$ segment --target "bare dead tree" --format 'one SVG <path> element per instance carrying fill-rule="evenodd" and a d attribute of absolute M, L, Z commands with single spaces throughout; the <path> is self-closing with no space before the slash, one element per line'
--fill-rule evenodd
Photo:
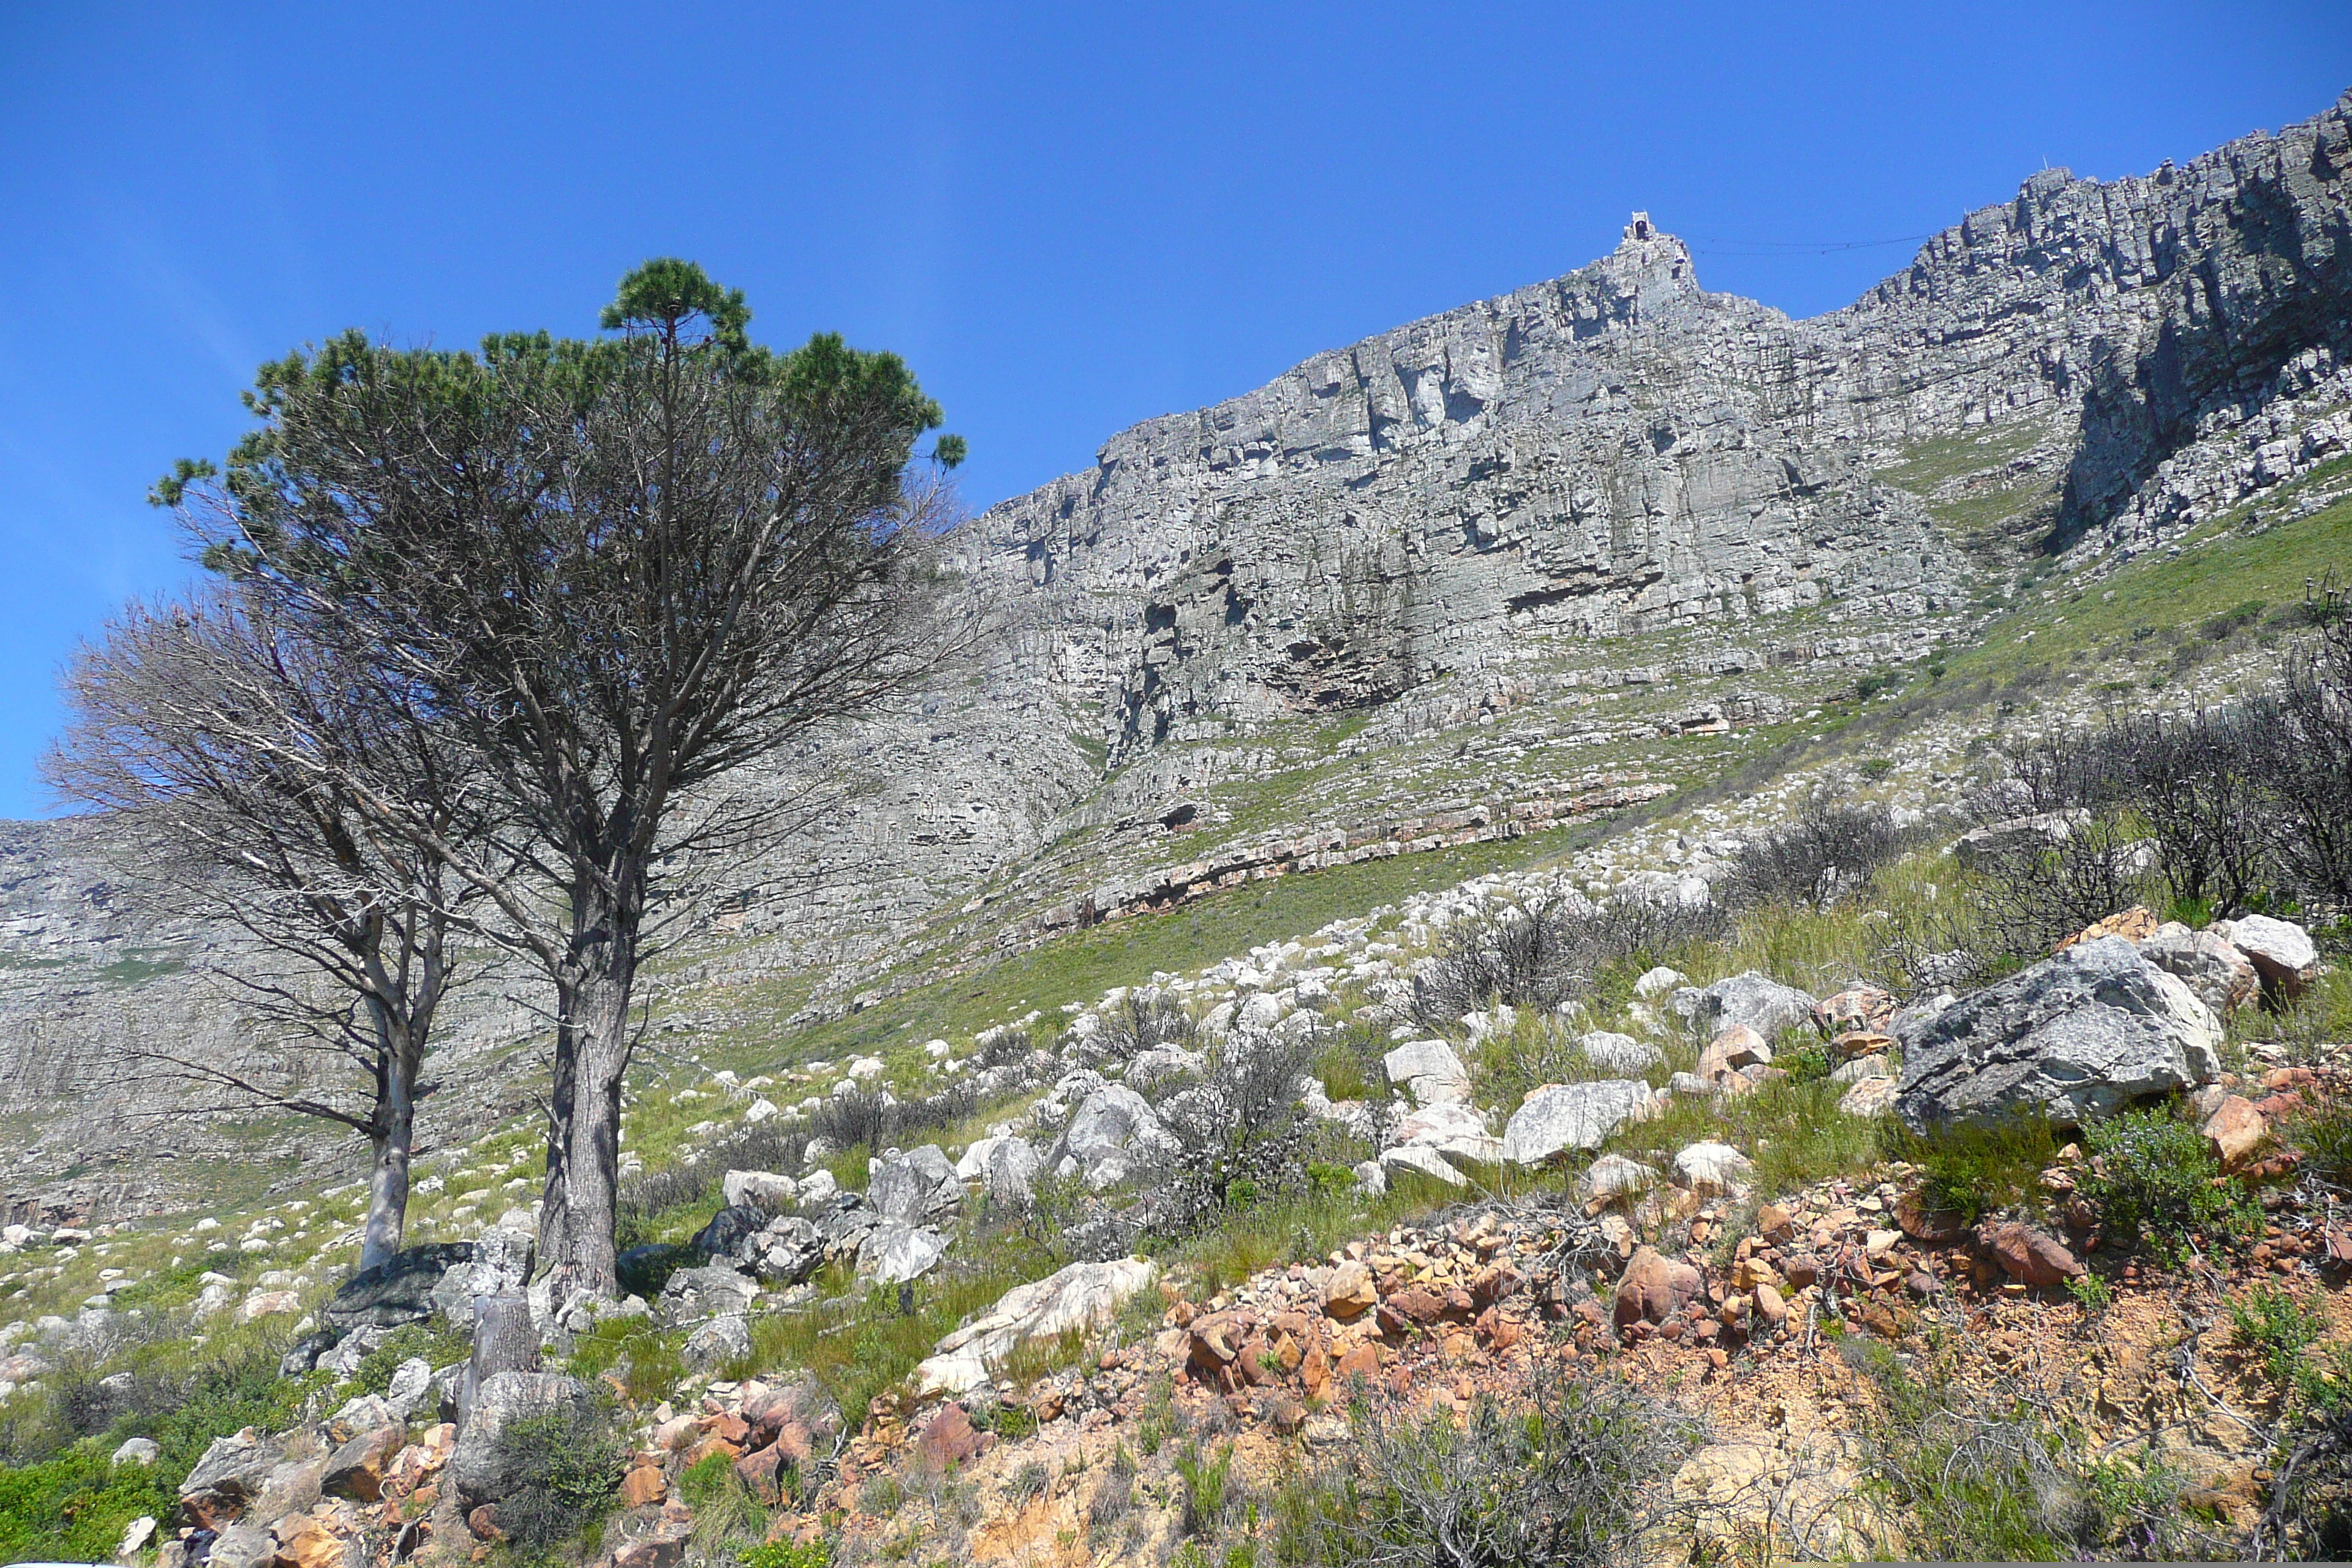
<path fill-rule="evenodd" d="M 221 970 L 268 1030 L 258 1067 L 147 1045 L 125 1047 L 129 1069 L 170 1075 L 215 1092 L 211 1110 L 272 1108 L 340 1123 L 369 1140 L 373 1160 L 361 1266 L 384 1261 L 401 1247 L 424 1060 L 435 1017 L 455 978 L 452 930 L 473 894 L 404 837 L 382 832 L 363 794 L 400 800 L 402 810 L 456 839 L 478 837 L 482 795 L 462 777 L 445 737 L 391 692 L 371 686 L 364 669 L 255 620 L 228 591 L 215 591 L 181 605 L 129 608 L 72 665 L 64 681 L 69 727 L 46 760 L 46 774 L 61 796 L 106 813 L 120 868 L 170 908 L 242 932 L 245 950 Z"/>
<path fill-rule="evenodd" d="M 541 1249 L 561 1286 L 612 1292 L 621 1089 L 634 1046 L 632 998 L 682 870 L 738 857 L 803 821 L 807 797 L 775 810 L 773 794 L 740 788 L 745 767 L 909 691 L 976 641 L 983 619 L 937 567 L 949 496 L 909 479 L 913 441 L 940 419 L 900 362 L 823 337 L 781 357 L 747 342 L 743 302 L 684 262 L 654 262 L 629 276 L 604 323 L 624 335 L 587 343 L 522 336 L 488 341 L 479 355 L 385 349 L 354 333 L 264 370 L 252 403 L 262 422 L 194 512 L 213 561 L 304 636 L 340 647 L 450 730 L 499 803 L 499 832 L 468 844 L 398 799 L 366 798 L 379 829 L 412 842 L 485 902 L 480 930 L 536 963 L 553 984 L 555 1026 Z M 211 471 L 190 464 L 165 489 L 172 500 Z M 940 437 L 941 465 L 961 457 L 961 442 Z"/>

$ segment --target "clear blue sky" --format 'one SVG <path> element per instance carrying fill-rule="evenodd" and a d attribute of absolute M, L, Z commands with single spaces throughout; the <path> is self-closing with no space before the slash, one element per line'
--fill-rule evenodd
<path fill-rule="evenodd" d="M 185 571 L 167 520 L 142 504 L 145 486 L 177 456 L 218 455 L 244 426 L 236 395 L 257 362 L 352 324 L 454 347 L 497 329 L 585 332 L 622 271 L 650 254 L 688 255 L 751 295 L 756 335 L 784 344 L 822 328 L 905 354 L 972 447 L 962 487 L 974 510 L 1079 467 L 1119 426 L 1247 390 L 1315 351 L 1570 269 L 1609 249 L 1633 207 L 1697 242 L 1702 280 L 1805 315 L 1838 306 L 1909 258 L 1909 244 L 1823 254 L 1719 241 L 1869 241 L 1934 231 L 2049 163 L 2110 178 L 2314 114 L 2352 83 L 2352 8 L 2342 0 L 2067 4 L 1319 5 L 898 5 L 243 4 L 0 5 L 0 816 L 49 813 L 34 765 L 57 721 L 56 670 L 125 595 L 167 590 Z"/>

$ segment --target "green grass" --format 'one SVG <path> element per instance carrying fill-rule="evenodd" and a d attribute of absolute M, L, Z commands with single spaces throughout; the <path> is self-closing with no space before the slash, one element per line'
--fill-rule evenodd
<path fill-rule="evenodd" d="M 919 985 L 845 1017 L 798 1032 L 782 1055 L 792 1060 L 910 1051 L 930 1037 L 961 1038 L 1038 1009 L 1051 1016 L 1066 1001 L 1092 1002 L 1114 985 L 1143 983 L 1156 971 L 1186 973 L 1259 943 L 1291 939 L 1415 891 L 1447 888 L 1470 878 L 1556 861 L 1604 834 L 1604 823 L 1573 825 L 1516 838 L 1429 851 L 1245 884 L 1160 913 L 1141 915 L 1068 932 L 1036 949 L 974 971 Z M 772 1066 L 784 1042 L 771 1040 L 764 1047 Z"/>
<path fill-rule="evenodd" d="M 1879 471 L 1877 478 L 1924 497 L 1947 480 L 1997 468 L 2031 449 L 2049 434 L 2046 426 L 2039 421 L 2029 421 L 1979 434 L 1937 437 L 1907 447 L 1901 461 Z"/>
<path fill-rule="evenodd" d="M 1979 643 L 1951 657 L 1949 679 L 2009 680 L 2032 667 L 2053 671 L 2079 652 L 2116 659 L 2146 658 L 2155 642 L 2131 635 L 2139 626 L 2190 628 L 2257 598 L 2276 605 L 2301 601 L 2307 582 L 2352 560 L 2352 499 L 2250 537 L 2232 531 L 2235 513 L 2201 526 L 2185 538 L 2183 552 L 2176 558 L 2155 552 L 2130 563 L 2104 580 L 2062 590 L 2054 602 L 2032 604 L 1989 627 Z M 2338 461 L 2326 471 L 2352 469 L 2352 461 Z"/>
<path fill-rule="evenodd" d="M 1922 1192 L 1931 1208 L 1957 1214 L 1969 1225 L 2013 1207 L 2038 1212 L 2047 1207 L 2047 1194 L 2038 1180 L 2042 1172 L 2056 1162 L 2057 1146 L 2046 1121 L 2035 1116 L 1994 1127 L 1955 1127 L 1929 1134 L 1889 1133 L 1889 1152 L 1920 1168 Z"/>

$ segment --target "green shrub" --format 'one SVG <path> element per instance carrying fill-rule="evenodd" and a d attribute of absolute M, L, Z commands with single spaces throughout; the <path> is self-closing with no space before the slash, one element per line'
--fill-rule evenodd
<path fill-rule="evenodd" d="M 2286 1121 L 2285 1137 L 2305 1154 L 2305 1167 L 2323 1180 L 2341 1185 L 2352 1179 L 2352 1099 L 2322 1087 L 2302 1089 L 2303 1106 Z"/>
<path fill-rule="evenodd" d="M 1283 1488 L 1275 1503 L 1277 1548 L 1286 1561 L 1328 1563 L 1596 1563 L 1639 1558 L 1632 1547 L 1675 1506 L 1665 1483 L 1704 1436 L 1698 1420 L 1619 1381 L 1574 1382 L 1545 1364 L 1535 1373 L 1523 1399 L 1507 1404 L 1483 1395 L 1462 1422 L 1442 1411 L 1416 1420 L 1402 1406 L 1366 1396 L 1349 1410 L 1355 1440 Z"/>
<path fill-rule="evenodd" d="M 832 1568 L 833 1558 L 829 1545 L 821 1540 L 803 1545 L 783 1542 L 768 1542 L 745 1548 L 737 1553 L 737 1562 L 744 1568 Z"/>
<path fill-rule="evenodd" d="M 1809 1031 L 1805 1035 L 1795 1038 L 1774 1055 L 1773 1065 L 1788 1072 L 1792 1082 L 1798 1085 L 1804 1085 L 1825 1079 L 1834 1071 L 1827 1045 Z"/>
<path fill-rule="evenodd" d="M 1174 1463 L 1183 1489 L 1182 1529 L 1185 1535 L 1213 1540 L 1227 1527 L 1235 1498 L 1232 1477 L 1234 1448 L 1229 1441 L 1209 1457 L 1198 1452 L 1178 1456 Z"/>
<path fill-rule="evenodd" d="M 766 1522 L 765 1511 L 733 1468 L 732 1460 L 724 1453 L 714 1453 L 679 1472 L 677 1496 L 690 1507 L 693 1516 L 693 1541 L 700 1555 L 709 1561 L 719 1560 L 732 1547 L 759 1537 Z M 796 1479 L 779 1470 L 779 1485 L 788 1497 L 797 1489 Z"/>
<path fill-rule="evenodd" d="M 2089 1561 L 2124 1552 L 2139 1559 L 2200 1557 L 2217 1544 L 2203 1538 L 2179 1507 L 2180 1481 L 2154 1462 L 2135 1469 L 2093 1458 L 2080 1434 L 2052 1422 L 2043 1406 L 2020 1388 L 1962 1377 L 1949 1351 L 1899 1358 L 1891 1347 L 1863 1336 L 1844 1335 L 1837 1342 L 1843 1359 L 1874 1383 L 1879 1398 L 1864 1410 L 1863 1436 L 1867 1483 L 1899 1512 L 1906 1558 L 1920 1561 Z"/>
<path fill-rule="evenodd" d="M 2326 1325 L 2324 1314 L 2306 1310 L 2289 1291 L 2265 1284 L 2258 1284 L 2227 1309 L 2239 1343 L 2260 1353 L 2267 1377 L 2282 1390 L 2291 1384 L 2305 1347 L 2318 1340 Z"/>
<path fill-rule="evenodd" d="M 2090 1167 L 2078 1181 L 2078 1191 L 2101 1215 L 2105 1234 L 2118 1239 L 2144 1237 L 2159 1258 L 2177 1258 L 2199 1233 L 2225 1234 L 2259 1226 L 2259 1211 L 2250 1207 L 2241 1189 L 2214 1180 L 2221 1174 L 2218 1155 L 2198 1128 L 2178 1110 L 2169 1108 L 2126 1113 L 2084 1129 L 2084 1141 L 2091 1156 Z"/>
<path fill-rule="evenodd" d="M 662 1398 L 683 1379 L 685 1370 L 678 1333 L 666 1332 L 642 1318 L 607 1318 L 576 1338 L 565 1370 L 590 1384 L 612 1372 L 630 1401 L 642 1405 Z"/>
<path fill-rule="evenodd" d="M 600 1403 L 587 1407 L 569 1406 L 508 1422 L 497 1435 L 496 1445 L 505 1464 L 519 1481 L 515 1490 L 498 1503 L 499 1524 L 517 1546 L 529 1551 L 545 1551 L 572 1541 L 597 1525 L 614 1505 L 628 1457 L 609 1406 Z"/>
<path fill-rule="evenodd" d="M 177 1499 L 159 1475 L 160 1467 L 112 1466 L 110 1447 L 100 1439 L 85 1440 L 53 1459 L 20 1468 L 0 1468 L 0 1558 L 12 1563 L 37 1560 L 89 1563 L 110 1563 L 125 1529 L 140 1516 L 169 1519 Z"/>

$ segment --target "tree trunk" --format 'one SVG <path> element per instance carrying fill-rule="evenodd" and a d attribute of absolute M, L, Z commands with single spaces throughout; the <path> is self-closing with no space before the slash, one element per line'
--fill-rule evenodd
<path fill-rule="evenodd" d="M 538 1254 L 542 1265 L 555 1279 L 570 1278 L 569 1190 L 578 1046 L 577 988 L 567 976 L 557 978 L 557 1022 L 548 1106 L 548 1130 L 543 1192 L 538 1231 Z"/>
<path fill-rule="evenodd" d="M 609 1297 L 618 1294 L 615 1241 L 621 1092 L 632 1045 L 627 1019 L 634 985 L 643 878 L 623 879 L 635 895 L 612 900 L 574 891 L 573 977 L 562 988 L 563 1007 L 556 1063 L 555 1114 L 549 1146 L 551 1199 L 561 1183 L 561 1211 L 543 1210 L 541 1229 L 557 1296 L 581 1289 Z"/>
<path fill-rule="evenodd" d="M 629 1051 L 628 1014 L 631 977 L 601 977 L 582 988 L 583 1009 L 578 1031 L 567 1164 L 564 1225 L 568 1289 L 585 1289 L 607 1296 L 617 1295 L 616 1247 L 616 1206 L 622 1090 Z"/>
<path fill-rule="evenodd" d="M 383 1089 L 369 1131 L 373 1152 L 369 1205 L 363 1229 L 361 1266 L 362 1270 L 390 1259 L 401 1249 L 404 1230 L 404 1213 L 409 1195 L 415 1107 L 415 1082 L 419 1052 L 404 1028 L 389 1030 L 382 1079 Z"/>
<path fill-rule="evenodd" d="M 535 1370 L 541 1363 L 539 1337 L 531 1318 L 527 1296 L 520 1291 L 502 1295 L 479 1297 L 475 1299 L 472 1351 L 457 1393 L 457 1426 L 461 1430 L 469 1418 L 480 1386 L 497 1374 L 509 1370 Z"/>

